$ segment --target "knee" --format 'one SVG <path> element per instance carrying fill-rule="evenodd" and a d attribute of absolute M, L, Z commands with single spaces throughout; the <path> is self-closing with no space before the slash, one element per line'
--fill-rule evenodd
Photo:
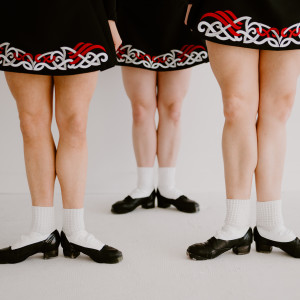
<path fill-rule="evenodd" d="M 51 132 L 51 116 L 40 113 L 25 113 L 23 112 L 19 114 L 20 122 L 20 128 L 23 136 L 24 142 L 30 142 L 35 140 L 39 140 L 49 133 Z"/>
<path fill-rule="evenodd" d="M 254 99 L 249 99 L 248 97 L 237 95 L 223 95 L 224 103 L 224 116 L 227 123 L 232 124 L 240 124 L 241 122 L 250 121 L 254 121 L 255 122 L 257 114 L 258 108 L 257 103 L 257 99 L 253 98 Z"/>
<path fill-rule="evenodd" d="M 66 139 L 75 146 L 82 143 L 82 142 L 86 140 L 86 136 L 87 122 L 86 118 L 81 116 L 77 114 L 70 114 L 72 115 L 62 117 L 57 119 L 57 123 L 60 135 L 62 138 Z"/>
<path fill-rule="evenodd" d="M 166 104 L 159 104 L 159 113 L 160 119 L 164 118 L 164 119 L 168 118 L 167 119 L 175 123 L 179 123 L 181 118 L 181 102 L 177 101 L 173 101 L 173 102 Z"/>
<path fill-rule="evenodd" d="M 137 125 L 141 125 L 148 122 L 150 120 L 154 119 L 156 107 L 154 106 L 139 104 L 132 104 L 132 110 L 133 122 Z"/>
<path fill-rule="evenodd" d="M 262 119 L 266 119 L 271 120 L 285 124 L 288 120 L 291 114 L 295 97 L 295 92 L 287 92 L 285 93 L 279 93 L 273 96 L 269 101 L 266 99 L 261 98 L 261 103 L 262 103 L 261 107 L 259 111 L 259 118 Z M 267 102 L 267 105 L 262 104 Z"/>

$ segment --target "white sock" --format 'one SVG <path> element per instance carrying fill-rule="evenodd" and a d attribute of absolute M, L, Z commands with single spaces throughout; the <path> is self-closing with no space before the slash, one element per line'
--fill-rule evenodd
<path fill-rule="evenodd" d="M 84 208 L 80 209 L 63 209 L 63 232 L 66 234 L 68 241 L 74 244 L 79 245 L 83 247 L 99 250 L 101 250 L 105 245 L 91 234 L 85 230 L 84 215 Z"/>
<path fill-rule="evenodd" d="M 257 227 L 259 234 L 265 238 L 275 241 L 282 242 L 289 242 L 295 240 L 296 236 L 292 231 L 285 227 L 282 212 L 282 200 L 274 200 L 276 201 L 261 202 L 257 202 Z"/>
<path fill-rule="evenodd" d="M 138 167 L 137 170 L 137 188 L 129 195 L 134 199 L 138 198 L 142 198 L 150 196 L 154 189 L 154 167 Z"/>
<path fill-rule="evenodd" d="M 250 200 L 227 199 L 226 201 L 227 211 L 225 221 L 222 229 L 217 232 L 215 236 L 218 239 L 226 240 L 230 240 L 237 239 L 242 237 L 246 234 L 249 229 L 250 219 L 250 204 L 251 204 Z"/>
<path fill-rule="evenodd" d="M 32 244 L 45 240 L 55 229 L 55 218 L 54 207 L 46 207 L 32 206 L 32 222 L 30 232 L 29 234 L 21 236 L 20 240 L 15 243 L 12 247 L 13 250 Z"/>
<path fill-rule="evenodd" d="M 175 185 L 176 169 L 175 167 L 171 167 L 169 168 L 165 167 L 163 168 L 159 168 L 159 174 L 158 189 L 161 195 L 164 197 L 171 199 L 176 199 L 184 194 L 181 191 L 177 189 Z"/>

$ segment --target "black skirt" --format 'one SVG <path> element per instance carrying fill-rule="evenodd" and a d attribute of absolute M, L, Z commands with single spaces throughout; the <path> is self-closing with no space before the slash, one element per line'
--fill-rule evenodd
<path fill-rule="evenodd" d="M 15 72 L 48 75 L 70 75 L 108 69 L 116 64 L 116 55 L 110 30 L 107 19 L 115 19 L 115 0 L 32 0 L 28 1 L 14 0 L 1 2 L 0 33 L 0 70 Z"/>
<path fill-rule="evenodd" d="M 201 41 L 200 35 L 196 32 L 191 32 L 184 23 L 189 0 L 117 0 L 117 24 L 123 43 L 117 53 L 118 57 L 118 64 L 124 66 L 129 66 L 147 69 L 157 71 L 170 71 L 188 68 L 208 61 L 208 57 L 204 41 Z"/>
<path fill-rule="evenodd" d="M 254 0 L 250 1 L 230 0 L 195 0 L 193 5 L 188 24 L 193 29 L 200 32 L 206 40 L 228 45 L 238 46 L 266 50 L 285 50 L 300 49 L 300 0 Z"/>

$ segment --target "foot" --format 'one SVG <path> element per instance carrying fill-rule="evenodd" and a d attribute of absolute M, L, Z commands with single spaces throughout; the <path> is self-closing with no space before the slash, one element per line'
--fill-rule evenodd
<path fill-rule="evenodd" d="M 46 259 L 53 257 L 58 257 L 58 249 L 60 242 L 60 238 L 59 234 L 57 230 L 56 230 L 43 240 L 39 241 L 35 241 L 40 237 L 32 233 L 28 236 L 24 236 L 17 244 L 12 247 L 5 248 L 0 250 L 0 264 L 13 264 L 21 262 L 25 260 L 29 257 L 35 254 L 39 253 L 43 253 L 43 258 Z M 32 243 L 28 244 L 29 238 L 33 239 Z"/>
<path fill-rule="evenodd" d="M 116 203 L 112 205 L 111 212 L 115 213 L 116 214 L 123 214 L 128 213 L 134 210 L 139 206 L 143 206 L 141 207 L 145 209 L 154 208 L 155 206 L 155 202 L 156 194 L 154 189 L 150 196 L 141 198 L 132 198 L 131 196 L 127 196 L 124 200 L 116 202 Z"/>
<path fill-rule="evenodd" d="M 232 249 L 235 254 L 240 255 L 247 254 L 250 252 L 251 246 L 253 239 L 252 229 L 250 227 L 248 231 L 243 237 L 237 239 L 231 240 L 223 240 L 213 237 L 206 242 L 202 243 L 195 244 L 191 246 L 187 249 L 187 253 L 188 257 L 194 260 L 206 260 L 215 258 L 224 253 Z"/>
<path fill-rule="evenodd" d="M 194 213 L 199 211 L 200 210 L 199 205 L 198 203 L 194 201 L 187 198 L 186 196 L 182 195 L 175 199 L 165 198 L 167 197 L 162 196 L 159 190 L 157 190 L 158 207 L 163 208 L 167 208 L 171 206 L 172 205 L 174 206 L 180 211 L 188 213 Z"/>
<path fill-rule="evenodd" d="M 103 244 L 99 241 L 92 235 L 88 233 L 84 230 L 84 231 L 74 234 L 68 239 L 63 231 L 61 233 L 61 243 L 63 250 L 64 256 L 75 259 L 82 253 L 88 256 L 93 260 L 98 263 L 103 263 L 112 264 L 120 262 L 123 258 L 122 253 L 118 250 L 109 246 Z M 76 243 L 73 243 L 75 239 Z"/>
<path fill-rule="evenodd" d="M 300 258 L 300 241 L 297 237 L 293 240 L 288 242 L 280 242 L 269 239 L 262 236 L 258 231 L 257 227 L 255 227 L 254 230 L 254 239 L 256 243 L 256 250 L 257 252 L 266 253 L 271 253 L 273 248 L 273 246 L 278 248 L 282 250 L 291 256 L 295 258 Z"/>

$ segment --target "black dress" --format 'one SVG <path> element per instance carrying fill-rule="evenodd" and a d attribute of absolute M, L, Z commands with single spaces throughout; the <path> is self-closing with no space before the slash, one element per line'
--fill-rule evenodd
<path fill-rule="evenodd" d="M 0 33 L 0 70 L 15 72 L 48 75 L 69 75 L 102 70 L 112 67 L 116 64 L 116 55 L 110 30 L 107 19 L 115 20 L 116 0 L 53 0 L 49 1 L 33 0 L 27 1 L 15 0 L 1 2 Z"/>
<path fill-rule="evenodd" d="M 208 57 L 204 41 L 201 41 L 200 36 L 197 32 L 191 32 L 184 23 L 189 0 L 117 0 L 117 24 L 123 43 L 117 53 L 119 65 L 137 67 L 157 71 L 166 71 L 177 70 L 191 67 L 208 61 Z"/>
<path fill-rule="evenodd" d="M 191 12 L 188 23 L 190 27 L 202 34 L 206 40 L 228 45 L 246 47 L 267 50 L 285 50 L 300 49 L 300 0 L 250 0 L 195 0 Z"/>

